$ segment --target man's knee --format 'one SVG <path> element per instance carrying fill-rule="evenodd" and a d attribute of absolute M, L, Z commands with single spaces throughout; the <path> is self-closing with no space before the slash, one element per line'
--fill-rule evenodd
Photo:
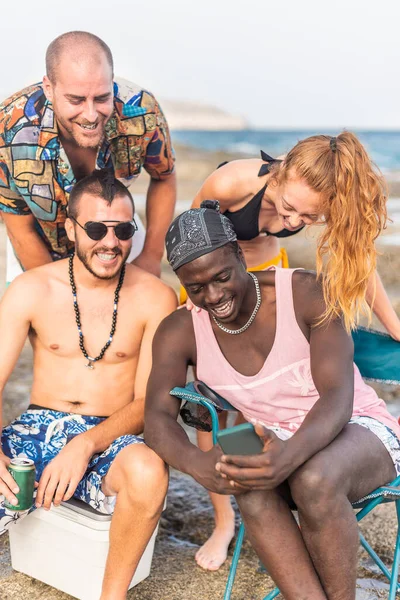
<path fill-rule="evenodd" d="M 332 507 L 337 501 L 339 495 L 343 496 L 344 484 L 334 467 L 325 463 L 325 461 L 312 459 L 293 472 L 288 481 L 293 500 L 300 511 L 304 514 L 322 515 L 332 512 Z"/>
<path fill-rule="evenodd" d="M 150 504 L 154 501 L 157 503 L 162 501 L 166 493 L 168 482 L 168 473 L 166 465 L 159 456 L 144 444 L 134 444 L 123 449 L 116 458 L 113 467 L 113 472 L 110 471 L 111 479 L 105 483 L 111 484 L 117 495 L 121 493 L 129 496 L 134 504 L 140 503 L 143 499 Z"/>
<path fill-rule="evenodd" d="M 235 497 L 240 510 L 244 518 L 255 520 L 259 519 L 266 512 L 274 512 L 279 510 L 279 509 L 285 501 L 276 490 L 254 490 L 239 494 Z"/>

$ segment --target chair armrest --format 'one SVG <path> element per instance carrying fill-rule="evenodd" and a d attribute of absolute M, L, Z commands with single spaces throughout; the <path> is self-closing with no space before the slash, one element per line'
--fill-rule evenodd
<path fill-rule="evenodd" d="M 364 509 L 358 515 L 366 514 L 378 504 L 400 500 L 400 487 L 397 486 L 400 484 L 400 476 L 398 476 L 389 484 L 385 486 L 382 486 L 374 490 L 362 498 L 352 503 L 353 508 L 360 508 Z"/>
<path fill-rule="evenodd" d="M 170 392 L 170 394 L 187 402 L 204 407 L 208 412 L 211 418 L 211 426 L 206 423 L 206 427 L 196 427 L 196 422 L 199 423 L 198 416 L 192 419 L 188 419 L 182 412 L 185 408 L 185 404 L 181 409 L 181 415 L 185 423 L 191 426 L 193 426 L 204 431 L 212 431 L 213 439 L 213 443 L 216 444 L 217 440 L 216 436 L 219 429 L 218 414 L 222 409 L 211 400 L 200 394 L 195 389 L 194 382 L 190 382 L 184 388 L 178 387 L 173 388 Z M 226 400 L 226 405 L 231 406 Z"/>

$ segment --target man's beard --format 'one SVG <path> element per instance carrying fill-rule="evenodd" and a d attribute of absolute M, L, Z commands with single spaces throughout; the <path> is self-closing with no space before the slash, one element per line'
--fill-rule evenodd
<path fill-rule="evenodd" d="M 68 135 L 71 141 L 75 144 L 80 148 L 85 149 L 98 149 L 102 145 L 105 135 L 105 127 L 108 120 L 102 124 L 102 128 L 101 132 L 96 140 L 91 141 L 85 137 L 83 130 L 82 133 L 82 138 L 75 133 L 74 126 L 80 127 L 79 123 L 75 122 L 66 121 L 58 119 L 59 126 L 61 125 L 64 130 Z"/>
<path fill-rule="evenodd" d="M 101 135 L 99 135 L 98 141 L 94 142 L 90 142 L 84 138 L 85 139 L 87 143 L 82 143 L 83 140 L 81 140 L 76 136 L 73 134 L 72 136 L 75 143 L 79 148 L 83 149 L 87 149 L 96 150 L 102 146 L 105 137 L 104 128 L 103 129 Z"/>
<path fill-rule="evenodd" d="M 128 258 L 130 252 L 130 248 L 125 252 L 125 257 L 120 248 L 116 247 L 112 248 L 101 248 L 95 252 L 101 253 L 101 251 L 106 252 L 112 251 L 115 255 L 121 255 L 123 259 L 118 269 L 114 272 L 107 275 L 101 275 L 95 272 L 90 265 L 89 253 L 86 253 L 81 250 L 76 240 L 75 245 L 75 251 L 76 255 L 81 262 L 89 273 L 90 273 L 95 277 L 101 280 L 109 280 L 113 279 L 120 274 L 123 266 L 126 262 Z"/>

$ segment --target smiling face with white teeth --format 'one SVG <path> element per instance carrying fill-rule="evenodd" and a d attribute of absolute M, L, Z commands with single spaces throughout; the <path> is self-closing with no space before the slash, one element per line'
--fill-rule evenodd
<path fill-rule="evenodd" d="M 256 301 L 256 296 L 254 284 L 246 271 L 245 263 L 240 249 L 236 252 L 234 244 L 228 244 L 183 265 L 176 272 L 191 301 L 197 306 L 207 311 L 222 323 L 234 324 L 233 329 L 241 327 L 248 319 L 254 308 Z"/>
<path fill-rule="evenodd" d="M 108 227 L 106 236 L 102 239 L 97 241 L 90 238 L 85 231 L 70 219 L 66 220 L 66 228 L 69 239 L 75 242 L 75 251 L 78 258 L 88 271 L 98 279 L 109 280 L 117 277 L 128 257 L 132 246 L 132 238 L 125 240 L 121 240 L 116 237 L 113 227 Z M 127 196 L 117 195 L 110 204 L 102 198 L 84 192 L 79 201 L 79 209 L 76 219 L 82 226 L 91 221 L 98 222 L 104 222 L 108 225 L 116 225 L 121 222 L 133 221 L 134 213 L 131 199 Z"/>
<path fill-rule="evenodd" d="M 301 179 L 294 173 L 290 173 L 286 181 L 277 187 L 275 193 L 275 207 L 279 216 L 281 217 L 283 226 L 290 231 L 295 231 L 304 226 L 323 222 L 323 217 L 321 214 L 322 198 L 320 193 L 315 191 L 308 186 L 305 181 Z"/>
<path fill-rule="evenodd" d="M 97 49 L 97 53 L 92 56 L 91 54 L 75 57 L 65 53 L 61 55 L 57 70 L 56 80 L 51 82 L 46 75 L 43 81 L 44 90 L 47 98 L 51 101 L 57 122 L 60 139 L 75 144 L 81 148 L 98 148 L 103 138 L 105 125 L 113 113 L 113 79 L 111 67 L 105 55 Z"/>

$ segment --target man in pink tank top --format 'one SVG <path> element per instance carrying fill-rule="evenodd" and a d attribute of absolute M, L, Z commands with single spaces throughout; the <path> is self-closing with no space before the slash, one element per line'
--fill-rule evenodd
<path fill-rule="evenodd" d="M 317 324 L 325 310 L 322 291 L 314 273 L 279 269 L 249 275 L 230 223 L 209 201 L 203 208 L 186 211 L 173 222 L 166 239 L 168 259 L 192 301 L 201 311 L 177 311 L 163 321 L 153 341 L 153 366 L 147 393 L 145 425 L 145 442 L 170 465 L 191 475 L 211 492 L 235 495 L 251 542 L 259 556 L 287 600 L 355 600 L 358 530 L 351 503 L 392 480 L 400 471 L 400 428 L 372 389 L 365 384 L 353 362 L 352 341 L 339 318 L 322 325 Z M 256 430 L 264 443 L 263 453 L 251 456 L 224 456 L 218 446 L 204 453 L 191 443 L 177 419 L 181 403 L 168 393 L 174 386 L 185 386 L 188 365 L 196 366 L 198 378 L 217 391 L 256 425 Z M 302 529 L 297 528 L 291 510 L 296 505 Z"/>

